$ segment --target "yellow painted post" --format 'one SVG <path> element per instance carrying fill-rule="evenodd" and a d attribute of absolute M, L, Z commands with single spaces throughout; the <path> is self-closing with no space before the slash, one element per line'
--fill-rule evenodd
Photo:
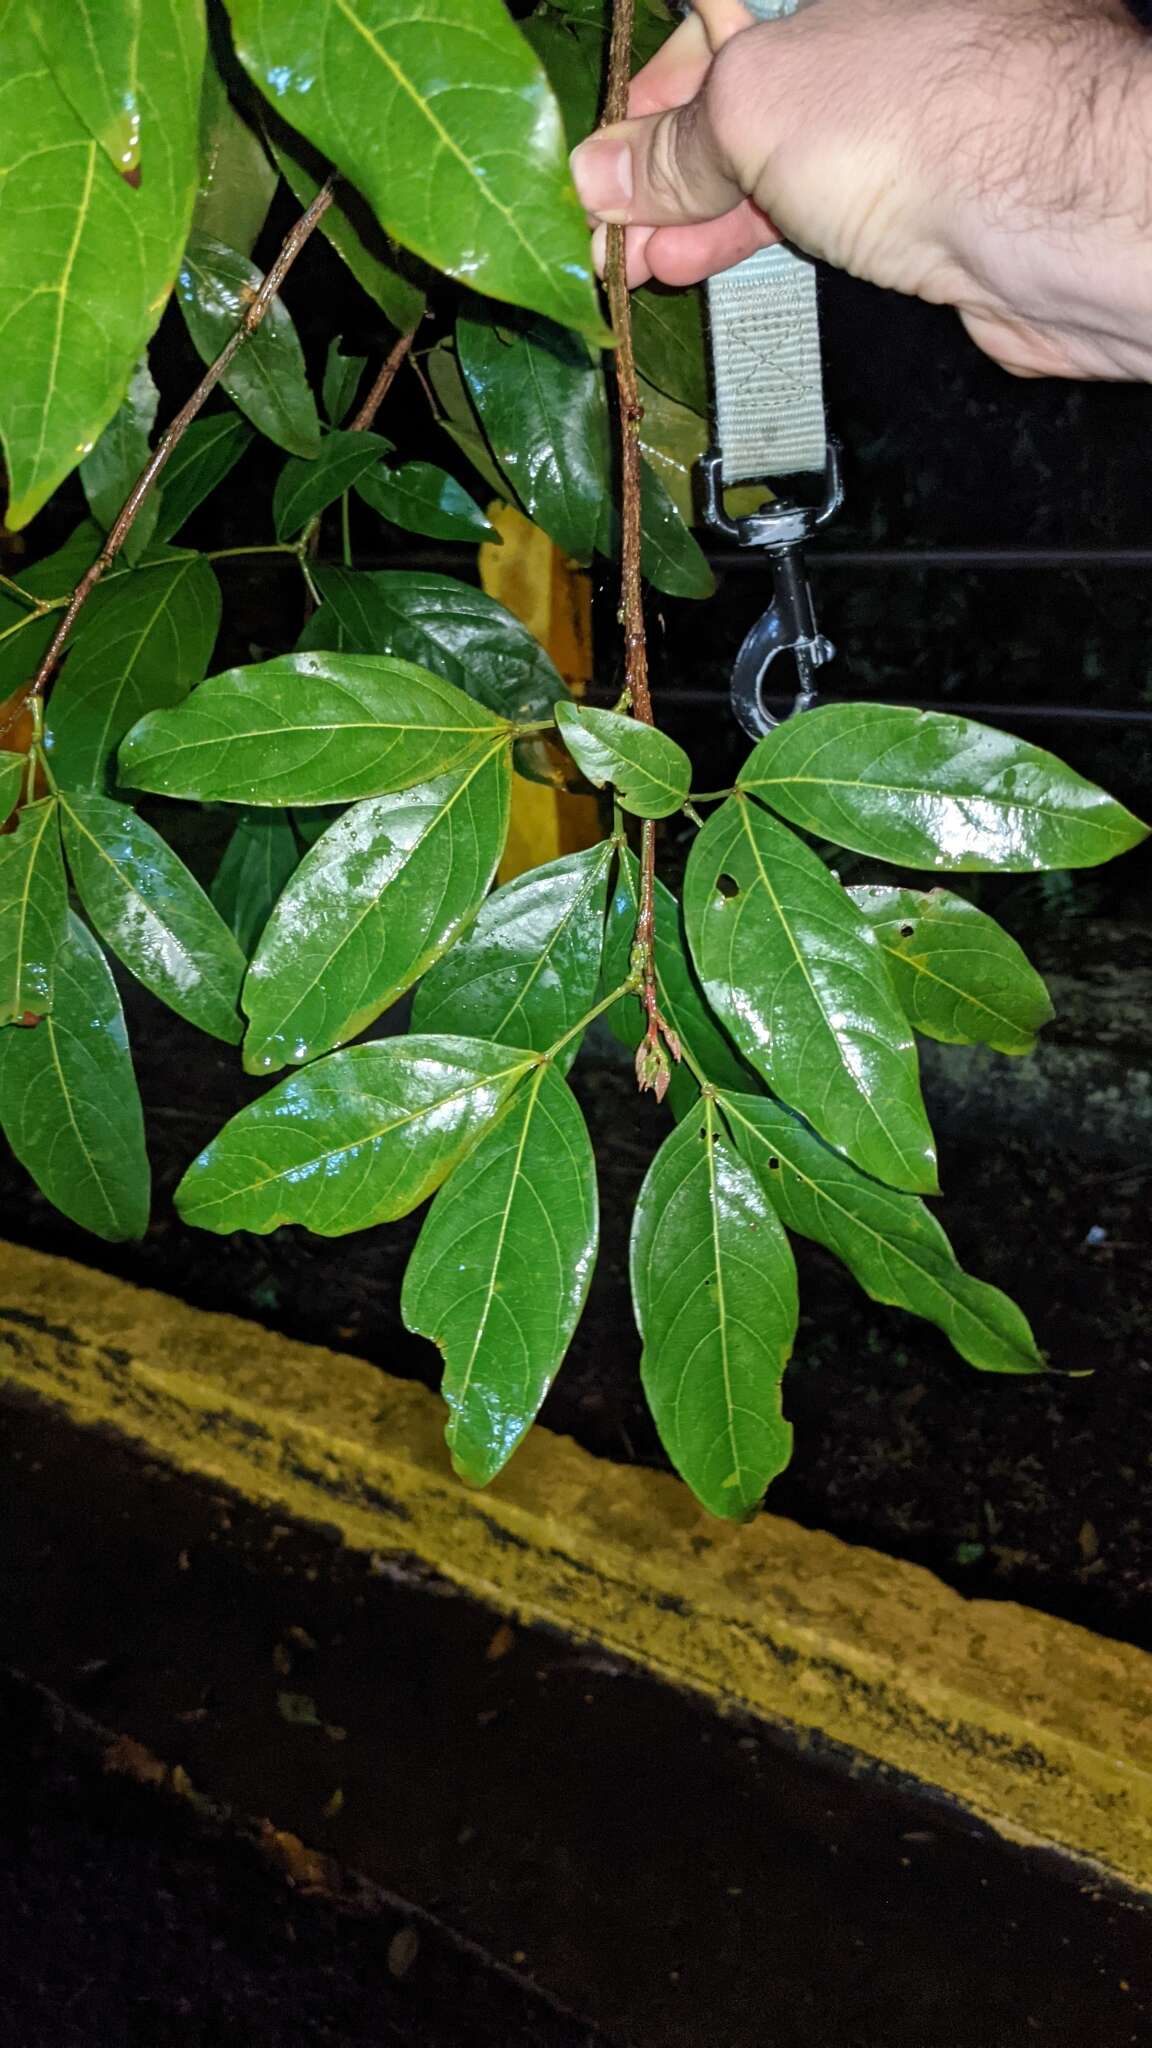
<path fill-rule="evenodd" d="M 482 588 L 515 615 L 544 647 L 574 694 L 582 696 L 592 675 L 591 585 L 588 573 L 574 566 L 542 531 L 514 508 L 498 502 L 488 508 L 488 518 L 501 535 L 502 545 L 482 544 L 478 552 Z M 501 883 L 549 860 L 596 843 L 602 836 L 598 801 L 517 777 L 514 782 L 509 835 L 497 876 Z"/>

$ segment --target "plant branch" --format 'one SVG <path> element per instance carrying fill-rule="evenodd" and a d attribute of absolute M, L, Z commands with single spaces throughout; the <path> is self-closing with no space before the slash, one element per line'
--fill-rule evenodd
<path fill-rule="evenodd" d="M 366 431 L 370 429 L 378 411 L 396 375 L 412 348 L 417 330 L 413 329 L 399 338 L 384 363 L 362 405 L 349 424 L 349 431 Z"/>
<path fill-rule="evenodd" d="M 132 488 L 97 556 L 74 589 L 59 625 L 24 696 L 25 702 L 41 698 L 52 678 L 76 619 L 93 591 L 119 553 L 145 501 L 188 428 L 244 343 L 260 327 L 283 281 L 312 232 L 332 202 L 335 180 L 329 177 L 303 215 L 296 221 L 233 334 L 163 435 Z"/>
<path fill-rule="evenodd" d="M 639 435 L 643 412 L 636 370 L 627 279 L 625 229 L 619 225 L 607 226 L 605 282 L 616 347 L 614 352 L 620 458 L 621 588 L 619 617 L 624 636 L 625 690 L 633 718 L 653 726 L 643 602 L 641 505 L 642 461 Z M 679 1044 L 659 1013 L 655 964 L 655 825 L 646 820 L 641 832 L 640 895 L 634 946 L 647 1025 L 636 1059 L 637 1083 L 662 1099 L 671 1077 L 665 1045 L 679 1059 Z M 614 0 L 603 123 L 617 122 L 627 115 L 632 59 L 634 0 Z"/>

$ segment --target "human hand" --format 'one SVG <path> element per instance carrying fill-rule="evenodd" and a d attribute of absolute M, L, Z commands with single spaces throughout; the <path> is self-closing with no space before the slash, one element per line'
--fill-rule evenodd
<path fill-rule="evenodd" d="M 628 282 L 695 283 L 783 236 L 810 253 L 873 283 L 956 308 L 974 341 L 1014 374 L 1152 379 L 1152 41 L 1116 0 L 824 0 L 787 20 L 753 26 L 739 0 L 696 0 L 696 10 L 631 84 L 630 118 L 591 137 L 572 154 L 576 186 L 593 221 L 626 223 Z"/>

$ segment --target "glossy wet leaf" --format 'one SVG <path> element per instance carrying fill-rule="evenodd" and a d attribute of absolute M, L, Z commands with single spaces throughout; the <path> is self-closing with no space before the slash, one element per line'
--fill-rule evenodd
<path fill-rule="evenodd" d="M 479 759 L 508 729 L 500 718 L 429 672 L 399 660 L 344 654 L 302 653 L 227 671 L 209 680 L 176 712 L 154 714 L 136 727 L 120 751 L 121 776 L 134 786 L 180 797 L 276 806 L 334 803 L 405 789 L 468 759 Z"/>
<path fill-rule="evenodd" d="M 405 530 L 438 538 L 498 542 L 500 538 L 478 505 L 455 479 L 442 469 L 425 461 L 413 461 L 394 469 L 381 464 L 358 477 L 356 488 L 360 497 L 382 517 Z"/>
<path fill-rule="evenodd" d="M 358 1035 L 430 967 L 474 917 L 491 883 L 507 834 L 511 774 L 507 748 L 498 742 L 434 781 L 350 807 L 310 849 L 277 904 L 257 946 L 244 988 L 243 1006 L 250 1021 L 243 1054 L 248 1072 L 267 1072 L 314 1057 Z"/>
<path fill-rule="evenodd" d="M 280 894 L 299 863 L 301 848 L 287 812 L 252 810 L 240 814 L 210 889 L 210 898 L 239 943 L 245 958 L 249 958 Z M 323 813 L 326 823 L 331 821 L 331 813 Z"/>
<path fill-rule="evenodd" d="M 200 174 L 192 227 L 246 257 L 250 255 L 267 217 L 277 183 L 277 173 L 254 130 L 245 122 L 232 103 L 213 61 L 206 64 L 200 113 Z"/>
<path fill-rule="evenodd" d="M 252 427 L 238 414 L 229 410 L 192 422 L 165 467 L 155 538 L 164 542 L 176 534 L 199 505 L 224 481 L 254 439 Z"/>
<path fill-rule="evenodd" d="M 387 440 L 370 432 L 335 430 L 325 436 L 316 460 L 289 460 L 278 478 L 273 498 L 273 517 L 277 539 L 290 539 L 381 461 L 391 445 Z"/>
<path fill-rule="evenodd" d="M 141 1107 L 119 996 L 100 946 L 77 917 L 70 915 L 57 961 L 55 1011 L 31 1029 L 11 1028 L 0 1032 L 0 1124 L 15 1155 L 53 1206 L 77 1224 L 114 1243 L 143 1236 L 149 1220 L 150 1178 Z"/>
<path fill-rule="evenodd" d="M 344 181 L 339 182 L 332 204 L 323 215 L 318 230 L 340 256 L 351 274 L 399 332 L 406 333 L 418 325 L 425 308 L 425 293 L 396 267 L 396 247 L 383 232 L 363 196 Z M 267 123 L 269 140 L 278 169 L 303 209 L 309 206 L 330 168 L 322 156 L 269 110 Z"/>
<path fill-rule="evenodd" d="M 597 543 L 604 507 L 613 489 L 607 402 L 601 365 L 581 337 L 542 319 L 501 327 L 486 319 L 464 318 L 456 326 L 459 365 L 490 446 L 522 509 L 573 560 L 588 562 Z"/>
<path fill-rule="evenodd" d="M 603 24 L 561 19 L 548 10 L 539 9 L 522 22 L 522 32 L 542 62 L 561 112 L 567 143 L 570 149 L 591 133 L 597 122 L 604 70 L 605 40 Z"/>
<path fill-rule="evenodd" d="M 148 459 L 150 441 L 160 397 L 145 358 L 133 372 L 124 400 L 103 434 L 81 464 L 80 477 L 90 510 L 105 533 L 110 529 Z M 123 543 L 123 559 L 130 564 L 138 560 L 155 532 L 160 505 L 160 492 L 155 486 L 141 507 Z"/>
<path fill-rule="evenodd" d="M 562 703 L 556 706 L 556 722 L 565 745 L 588 780 L 600 788 L 611 783 L 622 808 L 636 815 L 652 819 L 665 817 L 682 808 L 691 787 L 692 769 L 690 759 L 678 744 L 661 731 L 621 713 Z"/>
<path fill-rule="evenodd" d="M 858 852 L 907 866 L 936 869 L 1024 871 L 1097 865 L 1138 843 L 1149 829 L 1114 800 L 1049 753 L 1015 737 L 949 714 L 878 705 L 827 705 L 778 726 L 759 743 L 740 774 L 739 782 L 796 824 Z"/>
<path fill-rule="evenodd" d="M 307 459 L 320 452 L 320 424 L 295 326 L 284 304 L 277 298 L 254 333 L 243 344 L 221 381 L 233 401 L 258 430 L 288 452 Z M 177 293 L 191 339 L 206 364 L 212 364 L 241 322 L 264 276 L 244 255 L 203 234 L 191 234 L 178 271 Z"/>
<path fill-rule="evenodd" d="M 675 289 L 653 283 L 637 289 L 631 298 L 634 343 L 639 371 L 658 391 L 697 414 L 706 415 L 709 408 L 709 391 L 705 349 L 702 293 L 699 288 Z"/>
<path fill-rule="evenodd" d="M 535 868 L 497 889 L 484 903 L 474 923 L 420 983 L 413 1007 L 413 1029 L 463 1033 L 546 1052 L 588 1012 L 597 1000 L 608 872 L 615 849 L 609 841 Z M 580 1046 L 577 1037 L 557 1057 L 565 1072 Z"/>
<path fill-rule="evenodd" d="M 436 1196 L 405 1274 L 401 1310 L 407 1327 L 435 1343 L 444 1357 L 443 1395 L 451 1414 L 445 1432 L 455 1470 L 472 1484 L 486 1484 L 500 1471 L 528 1430 L 566 1353 L 586 1299 L 597 1249 L 598 1209 L 594 1156 L 583 1116 L 564 1080 L 549 1067 L 540 1067 L 521 1084 L 506 1110 Z"/>
<path fill-rule="evenodd" d="M 715 591 L 715 578 L 705 555 L 651 463 L 646 460 L 641 475 L 642 573 L 657 590 L 672 596 L 704 598 Z"/>
<path fill-rule="evenodd" d="M 1044 1364 L 1024 1315 L 1004 1293 L 963 1271 L 944 1232 L 923 1202 L 866 1178 L 777 1102 L 725 1092 L 719 1101 L 735 1143 L 753 1169 L 787 1227 L 818 1242 L 842 1259 L 870 1299 L 920 1315 L 940 1327 L 962 1357 L 980 1369 L 1005 1372 L 1036 1372 Z"/>
<path fill-rule="evenodd" d="M 641 1369 L 644 1389 L 663 1444 L 676 1469 L 705 1507 L 718 1516 L 740 1521 L 754 1511 L 769 1484 L 788 1464 L 793 1433 L 782 1412 L 781 1380 L 792 1349 L 798 1313 L 796 1273 L 791 1251 L 777 1214 L 750 1168 L 728 1142 L 712 1102 L 706 1099 L 667 1137 L 648 1172 L 637 1203 L 631 1238 L 631 1280 L 636 1315 L 644 1345 Z"/>
<path fill-rule="evenodd" d="M 0 88 L 0 163 L 5 198 L 0 216 L 0 301 L 4 309 L 4 376 L 0 384 L 0 422 L 9 478 L 8 526 L 22 529 L 97 440 L 123 398 L 130 376 L 162 314 L 186 236 L 197 179 L 196 109 L 205 46 L 201 0 L 150 0 L 149 33 L 140 40 L 137 91 L 142 123 L 142 171 L 138 189 L 128 184 L 61 92 L 22 5 L 10 0 L 0 12 L 5 61 Z M 58 0 L 39 0 L 56 44 Z M 73 50 L 82 77 L 90 60 L 78 45 Z"/>
<path fill-rule="evenodd" d="M 950 1044 L 983 1043 L 1003 1053 L 1024 1054 L 1032 1050 L 1036 1034 L 1054 1013 L 1047 989 L 1017 943 L 989 915 L 950 892 L 861 886 L 848 892 L 884 947 L 893 984 L 914 1029 L 922 1035 Z"/>
<path fill-rule="evenodd" d="M 914 1191 L 931 1192 L 936 1184 L 934 1145 L 921 1099 L 912 1033 L 892 988 L 878 939 L 845 892 L 814 853 L 756 804 L 738 796 L 714 811 L 692 847 L 684 882 L 685 923 L 693 957 L 709 1003 L 740 1049 L 775 1092 L 867 1172 Z"/>
<path fill-rule="evenodd" d="M 7 822 L 20 797 L 29 766 L 28 757 L 21 753 L 2 751 L 0 755 L 0 824 Z"/>
<path fill-rule="evenodd" d="M 0 837 L 0 1027 L 27 1017 L 42 1017 L 52 1009 L 57 956 L 64 936 L 67 907 L 67 890 L 60 842 L 58 805 L 52 797 L 24 806 L 13 831 Z"/>
<path fill-rule="evenodd" d="M 704 418 L 666 396 L 641 377 L 638 381 L 643 411 L 639 434 L 642 452 L 682 520 L 690 527 L 697 519 L 697 483 L 700 461 L 709 443 L 708 424 Z"/>
<path fill-rule="evenodd" d="M 243 1034 L 237 1004 L 247 961 L 238 943 L 192 874 L 155 830 L 127 806 L 101 795 L 74 793 L 61 797 L 61 822 L 69 867 L 79 898 L 96 931 L 132 974 L 175 1012 L 214 1037 L 236 1044 Z"/>
<path fill-rule="evenodd" d="M 98 142 L 119 177 L 137 170 L 140 162 L 141 106 L 139 83 L 142 0 L 26 0 L 28 18 L 58 88 L 91 136 Z"/>
<path fill-rule="evenodd" d="M 544 648 L 515 616 L 482 591 L 447 576 L 419 571 L 359 571 L 319 564 L 313 572 L 323 603 L 302 635 L 300 646 L 393 656 L 422 666 L 511 721 L 536 722 L 550 717 L 554 704 L 568 695 L 564 682 Z"/>
<path fill-rule="evenodd" d="M 659 1004 L 665 1020 L 711 1082 L 741 1091 L 756 1087 L 755 1078 L 738 1056 L 707 1006 L 694 973 L 682 931 L 680 903 L 658 878 L 654 893 L 655 959 Z M 639 869 L 635 856 L 626 848 L 621 853 L 605 928 L 602 986 L 606 994 L 628 978 L 639 904 Z M 607 1011 L 606 1020 L 615 1035 L 633 1051 L 639 1046 L 646 1025 L 639 997 L 627 996 Z M 696 1100 L 696 1085 L 687 1066 L 674 1064 L 668 1102 L 678 1117 Z"/>
<path fill-rule="evenodd" d="M 82 614 L 47 709 L 47 746 L 55 778 L 66 788 L 104 788 L 112 771 L 116 749 L 131 726 L 146 712 L 179 703 L 205 672 L 218 631 L 221 605 L 219 587 L 208 561 L 194 554 L 177 554 L 143 565 L 99 591 Z"/>
<path fill-rule="evenodd" d="M 334 338 L 329 345 L 322 386 L 322 397 L 325 414 L 334 427 L 340 426 L 351 409 L 367 366 L 367 356 L 344 353 L 339 338 Z"/>
<path fill-rule="evenodd" d="M 455 349 L 449 340 L 443 339 L 424 353 L 422 364 L 434 398 L 437 423 L 467 458 L 480 477 L 501 500 L 510 499 L 514 494 L 499 469 L 463 377 Z"/>
<path fill-rule="evenodd" d="M 250 74 L 281 115 L 337 165 L 368 200 L 385 231 L 439 269 L 496 298 L 527 306 L 598 335 L 600 331 L 584 218 L 568 174 L 562 122 L 540 63 L 497 0 L 320 0 L 229 0 L 237 51 Z"/>
<path fill-rule="evenodd" d="M 349 1048 L 296 1072 L 238 1113 L 189 1167 L 176 1193 L 176 1206 L 186 1222 L 224 1234 L 241 1229 L 263 1234 L 296 1222 L 321 1235 L 334 1236 L 401 1218 L 426 1199 L 464 1158 L 530 1065 L 532 1058 L 470 1038 L 410 1036 Z"/>

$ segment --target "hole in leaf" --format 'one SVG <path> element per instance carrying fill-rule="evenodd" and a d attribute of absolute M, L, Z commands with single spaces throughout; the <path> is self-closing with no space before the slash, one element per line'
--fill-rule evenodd
<path fill-rule="evenodd" d="M 728 900 L 739 894 L 740 886 L 736 879 L 727 873 L 721 873 L 716 879 L 716 887 L 721 896 Z"/>
<path fill-rule="evenodd" d="M 915 925 L 910 922 L 903 922 L 899 928 L 899 935 L 903 938 L 907 939 L 913 937 L 915 930 Z"/>
<path fill-rule="evenodd" d="M 781 1166 L 781 1159 L 774 1155 L 769 1157 L 767 1164 L 769 1171 L 779 1171 Z"/>

